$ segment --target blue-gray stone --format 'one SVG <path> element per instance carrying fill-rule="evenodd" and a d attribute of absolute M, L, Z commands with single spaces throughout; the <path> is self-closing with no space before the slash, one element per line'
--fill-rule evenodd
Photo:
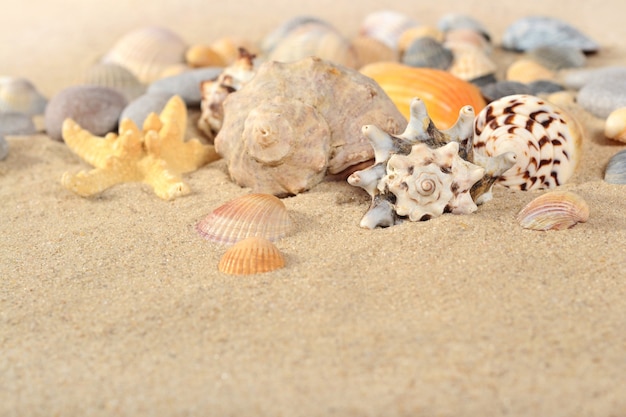
<path fill-rule="evenodd" d="M 160 93 L 180 96 L 188 106 L 196 106 L 200 104 L 201 98 L 201 90 L 200 86 L 203 81 L 216 79 L 223 70 L 223 68 L 215 67 L 208 67 L 186 71 L 180 74 L 160 79 L 152 83 L 148 88 L 147 93 Z"/>
<path fill-rule="evenodd" d="M 138 97 L 130 103 L 128 105 L 122 112 L 119 119 L 120 121 L 127 118 L 130 119 L 141 129 L 145 120 L 150 113 L 160 114 L 163 109 L 173 94 L 161 93 L 149 93 Z"/>

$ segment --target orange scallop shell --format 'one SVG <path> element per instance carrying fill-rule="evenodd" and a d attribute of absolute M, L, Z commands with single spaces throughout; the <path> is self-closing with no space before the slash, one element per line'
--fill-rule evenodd
<path fill-rule="evenodd" d="M 421 98 L 425 104 L 430 117 L 439 129 L 446 129 L 454 125 L 459 115 L 459 110 L 466 105 L 472 105 L 476 114 L 485 107 L 486 103 L 480 92 L 479 88 L 468 82 L 464 81 L 445 71 L 435 69 L 413 67 L 393 62 L 380 62 L 367 65 L 361 68 L 360 72 L 376 81 L 383 89 L 406 118 L 410 118 L 410 101 L 415 97 Z"/>
<path fill-rule="evenodd" d="M 284 204 L 279 198 L 269 194 L 256 193 L 241 196 L 227 202 L 214 210 L 210 213 L 196 225 L 197 232 L 206 239 L 218 243 L 230 245 L 249 237 L 261 237 L 271 240 L 276 240 L 288 234 L 292 228 L 292 223 Z"/>
<path fill-rule="evenodd" d="M 240 241 L 226 251 L 220 260 L 218 266 L 218 271 L 233 275 L 247 275 L 267 272 L 282 268 L 286 265 L 283 255 L 273 243 L 266 239 L 259 237 L 250 237 Z"/>

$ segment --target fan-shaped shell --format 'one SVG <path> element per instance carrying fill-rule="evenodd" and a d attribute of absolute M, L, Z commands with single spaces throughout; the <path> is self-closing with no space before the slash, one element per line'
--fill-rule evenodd
<path fill-rule="evenodd" d="M 268 272 L 285 267 L 285 260 L 282 254 L 274 244 L 266 239 L 258 237 L 250 237 L 239 242 L 227 250 L 221 258 L 218 265 L 218 271 L 233 275 L 247 275 Z"/>
<path fill-rule="evenodd" d="M 458 117 L 460 109 L 466 105 L 471 105 L 477 113 L 484 108 L 485 102 L 478 88 L 468 82 L 464 81 L 445 71 L 427 68 L 415 68 L 396 63 L 386 62 L 371 64 L 361 68 L 361 72 L 376 81 L 385 91 L 396 105 L 402 114 L 408 119 L 410 115 L 410 103 L 414 97 L 419 97 L 425 102 L 429 116 L 439 129 L 446 129 L 454 125 Z"/>
<path fill-rule="evenodd" d="M 566 191 L 553 191 L 544 194 L 536 198 L 527 204 L 517 215 L 517 220 L 523 228 L 535 230 L 561 230 L 569 228 L 580 222 L 586 222 L 589 217 L 589 208 L 587 203 L 578 195 L 574 193 Z"/>
<path fill-rule="evenodd" d="M 580 158 L 580 149 L 582 141 L 582 134 L 579 124 L 554 105 L 533 95 L 511 95 L 492 102 L 479 113 L 475 120 L 474 152 L 479 155 L 494 156 L 507 152 L 514 152 L 517 158 L 515 165 L 504 174 L 498 181 L 502 185 L 523 190 L 529 190 L 553 188 L 564 183 L 572 176 Z"/>
<path fill-rule="evenodd" d="M 130 70 L 117 64 L 111 63 L 97 63 L 89 68 L 83 75 L 79 82 L 81 84 L 112 88 L 123 94 L 126 99 L 130 102 L 145 93 L 146 88 Z"/>
<path fill-rule="evenodd" d="M 213 210 L 196 225 L 197 232 L 206 239 L 220 244 L 231 245 L 243 239 L 250 237 L 261 237 L 271 240 L 277 240 L 287 235 L 292 230 L 292 223 L 284 203 L 274 195 L 256 193 L 241 196 L 231 200 Z"/>
<path fill-rule="evenodd" d="M 103 58 L 103 62 L 119 64 L 129 70 L 143 83 L 149 83 L 160 78 L 167 68 L 176 65 L 185 63 L 185 53 L 187 49 L 187 45 L 177 34 L 165 28 L 156 26 L 136 29 L 123 36 Z"/>
<path fill-rule="evenodd" d="M 310 56 L 314 56 L 351 68 L 356 68 L 358 65 L 356 53 L 349 40 L 329 25 L 312 22 L 313 23 L 303 24 L 290 32 L 274 46 L 272 50 L 268 55 L 268 60 L 284 62 L 293 62 Z"/>
<path fill-rule="evenodd" d="M 0 77 L 0 112 L 17 112 L 26 114 L 32 116 L 43 114 L 48 101 L 36 88 L 31 82 L 23 78 L 5 77 Z"/>
<path fill-rule="evenodd" d="M 605 172 L 604 179 L 607 183 L 618 184 L 626 184 L 626 150 L 622 150 L 614 155 L 609 161 L 606 168 Z"/>

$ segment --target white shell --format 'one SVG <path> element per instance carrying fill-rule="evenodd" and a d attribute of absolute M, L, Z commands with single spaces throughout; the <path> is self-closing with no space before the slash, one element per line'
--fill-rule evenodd
<path fill-rule="evenodd" d="M 534 230 L 562 230 L 570 228 L 580 222 L 586 222 L 589 217 L 589 208 L 586 202 L 577 194 L 567 191 L 553 191 L 542 195 L 529 202 L 517 215 L 517 220 L 523 228 Z"/>

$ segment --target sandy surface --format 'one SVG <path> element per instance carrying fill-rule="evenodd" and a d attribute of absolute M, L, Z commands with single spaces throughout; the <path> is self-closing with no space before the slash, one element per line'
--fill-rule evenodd
<path fill-rule="evenodd" d="M 591 206 L 590 220 L 567 231 L 545 233 L 522 230 L 513 219 L 518 210 L 538 194 L 497 189 L 494 199 L 469 216 L 446 215 L 424 223 L 409 223 L 383 230 L 363 230 L 357 225 L 369 202 L 366 194 L 344 183 L 325 183 L 304 194 L 284 200 L 295 223 L 295 232 L 276 244 L 286 256 L 287 268 L 268 274 L 234 278 L 217 272 L 216 265 L 225 248 L 200 240 L 192 226 L 216 206 L 247 191 L 230 182 L 222 160 L 185 176 L 194 193 L 171 202 L 160 201 L 147 186 L 126 183 L 86 200 L 62 188 L 58 180 L 64 172 L 88 168 L 63 145 L 42 135 L 9 138 L 10 154 L 0 167 L 0 416 L 143 416 L 626 416 L 626 214 L 626 187 L 606 184 L 601 178 L 608 158 L 625 146 L 602 137 L 602 121 L 578 114 L 585 128 L 584 158 L 574 178 L 563 188 L 580 194 Z M 4 7 L 0 36 L 0 74 L 30 78 L 48 97 L 71 83 L 124 32 L 145 24 L 165 24 L 192 43 L 209 41 L 227 33 L 258 39 L 289 16 L 311 13 L 329 20 L 351 36 L 364 16 L 381 7 L 373 1 L 287 2 L 176 2 L 137 0 L 102 2 L 32 0 Z M 424 24 L 434 24 L 446 11 L 466 12 L 483 21 L 498 41 L 505 27 L 520 16 L 539 13 L 563 17 L 606 47 L 588 65 L 626 64 L 624 17 L 626 6 L 618 0 L 603 2 L 601 8 L 584 1 L 566 6 L 558 0 L 516 2 L 442 1 L 426 3 L 391 0 L 388 6 L 411 14 Z"/>

